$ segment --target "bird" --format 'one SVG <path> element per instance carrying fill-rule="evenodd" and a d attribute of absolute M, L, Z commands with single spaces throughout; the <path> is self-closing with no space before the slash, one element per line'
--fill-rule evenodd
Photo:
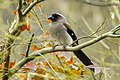
<path fill-rule="evenodd" d="M 58 13 L 54 12 L 56 13 L 52 13 L 52 14 L 48 16 L 48 19 L 49 31 L 52 37 L 57 40 L 60 44 L 65 45 L 71 45 L 72 44 L 73 48 L 75 46 L 79 45 L 78 40 L 77 42 L 76 39 L 77 41 L 77 36 L 76 35 L 72 29 L 71 27 L 72 27 L 67 20 L 62 14 Z M 80 61 L 86 66 L 94 65 L 93 64 L 93 63 L 81 49 L 80 49 L 76 51 L 73 51 L 73 52 Z M 93 68 L 89 69 L 94 72 L 94 69 Z M 76 41 L 73 45 L 72 43 L 75 42 L 73 41 Z"/>

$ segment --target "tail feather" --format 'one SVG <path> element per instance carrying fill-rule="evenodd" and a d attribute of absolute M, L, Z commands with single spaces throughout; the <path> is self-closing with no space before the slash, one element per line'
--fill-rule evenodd
<path fill-rule="evenodd" d="M 79 51 L 74 51 L 74 53 L 81 62 L 82 60 L 82 62 L 85 66 L 92 65 L 94 64 L 91 62 L 91 61 L 85 54 L 82 50 L 77 50 Z M 71 29 L 69 24 L 65 23 L 62 24 L 67 28 L 68 35 L 70 35 L 73 40 L 73 41 L 77 40 L 77 38 L 75 34 L 72 29 Z M 78 41 L 77 41 L 73 44 L 71 45 L 74 46 L 78 45 Z M 90 69 L 93 71 L 95 70 Z"/>
<path fill-rule="evenodd" d="M 77 50 L 79 51 L 74 51 L 74 53 L 81 62 L 86 66 L 93 65 L 93 63 L 91 61 L 85 54 L 82 50 Z M 93 71 L 94 73 L 94 69 L 90 69 Z"/>

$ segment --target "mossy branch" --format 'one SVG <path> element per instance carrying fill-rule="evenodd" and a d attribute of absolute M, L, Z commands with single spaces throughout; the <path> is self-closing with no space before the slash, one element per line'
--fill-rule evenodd
<path fill-rule="evenodd" d="M 9 76 L 5 75 L 8 74 L 9 70 L 9 65 L 11 50 L 12 46 L 11 46 L 14 42 L 17 37 L 21 34 L 21 28 L 25 20 L 23 19 L 25 18 L 27 13 L 37 4 L 40 2 L 45 1 L 43 0 L 34 0 L 34 2 L 29 5 L 25 10 L 23 13 L 22 8 L 23 8 L 22 5 L 23 7 L 22 1 L 24 0 L 18 0 L 18 9 L 17 7 L 18 14 L 16 14 L 16 18 L 10 28 L 8 34 L 6 34 L 6 36 L 4 40 L 4 44 L 3 47 L 4 45 L 5 55 L 5 63 L 4 67 L 2 80 L 8 80 Z M 14 36 L 16 37 L 11 37 L 11 35 Z"/>

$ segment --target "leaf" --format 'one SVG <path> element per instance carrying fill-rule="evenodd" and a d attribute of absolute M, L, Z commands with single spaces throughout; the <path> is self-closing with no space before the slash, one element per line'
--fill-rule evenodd
<path fill-rule="evenodd" d="M 37 73 L 44 74 L 45 76 L 46 72 L 45 68 L 40 67 L 39 66 L 36 70 Z"/>
<path fill-rule="evenodd" d="M 32 62 L 28 62 L 25 66 L 25 68 L 29 68 L 35 70 L 37 69 L 37 66 Z"/>
<path fill-rule="evenodd" d="M 61 55 L 63 56 L 60 56 L 61 61 L 62 60 L 66 60 L 65 56 Z"/>
<path fill-rule="evenodd" d="M 57 52 L 51 52 L 53 53 L 49 53 L 52 54 L 54 56 L 55 56 L 59 53 Z"/>
<path fill-rule="evenodd" d="M 52 47 L 54 45 L 49 42 L 45 42 L 45 46 L 48 47 Z"/>
<path fill-rule="evenodd" d="M 45 80 L 37 76 L 35 76 L 30 80 Z"/>
<path fill-rule="evenodd" d="M 70 61 L 69 59 L 68 63 L 71 64 L 73 63 L 73 57 L 70 57 Z"/>
<path fill-rule="evenodd" d="M 10 66 L 8 67 L 13 68 L 14 64 L 15 66 L 16 60 L 12 61 L 14 62 L 10 62 Z"/>
<path fill-rule="evenodd" d="M 18 74 L 17 75 L 19 80 L 27 80 L 27 78 L 26 74 L 20 73 Z"/>
<path fill-rule="evenodd" d="M 13 10 L 12 13 L 16 15 L 18 12 L 17 10 Z"/>
<path fill-rule="evenodd" d="M 69 61 L 65 61 L 65 64 L 68 65 L 72 64 L 73 62 L 73 56 L 72 58 L 71 56 Z"/>
<path fill-rule="evenodd" d="M 0 65 L 0 69 L 3 69 L 5 64 L 5 62 L 4 62 Z"/>
<path fill-rule="evenodd" d="M 47 38 L 50 34 L 51 33 L 47 32 L 42 34 L 44 38 Z"/>
<path fill-rule="evenodd" d="M 71 70 L 70 74 L 72 74 L 75 75 L 73 74 L 81 75 L 82 71 L 83 70 Z"/>
<path fill-rule="evenodd" d="M 26 23 L 22 25 L 24 26 L 21 27 L 21 30 L 22 32 L 27 29 L 27 24 Z"/>
<path fill-rule="evenodd" d="M 21 30 L 22 32 L 26 30 L 29 32 L 31 32 L 30 25 L 27 21 L 27 23 L 25 22 L 21 28 Z"/>
<path fill-rule="evenodd" d="M 64 68 L 56 66 L 56 67 L 53 68 L 57 71 L 58 69 L 58 72 L 65 73 L 66 73 L 66 70 Z"/>
<path fill-rule="evenodd" d="M 52 63 L 53 62 L 49 60 L 48 62 L 44 61 L 43 60 L 43 64 L 46 66 L 49 66 L 50 63 L 51 66 Z M 49 61 L 49 65 L 48 63 Z"/>
<path fill-rule="evenodd" d="M 27 72 L 28 70 L 28 68 L 24 67 L 22 71 Z"/>
<path fill-rule="evenodd" d="M 81 63 L 80 68 L 84 69 L 85 65 L 83 63 L 82 65 Z"/>
<path fill-rule="evenodd" d="M 27 15 L 28 18 L 31 18 L 31 14 L 29 12 Z"/>
<path fill-rule="evenodd" d="M 32 3 L 32 0 L 29 0 L 30 3 Z"/>
<path fill-rule="evenodd" d="M 19 55 L 24 56 L 25 56 L 25 53 L 23 53 Z"/>
<path fill-rule="evenodd" d="M 33 45 L 30 49 L 34 52 L 38 50 L 41 50 L 42 48 L 43 47 L 38 47 L 35 45 Z"/>

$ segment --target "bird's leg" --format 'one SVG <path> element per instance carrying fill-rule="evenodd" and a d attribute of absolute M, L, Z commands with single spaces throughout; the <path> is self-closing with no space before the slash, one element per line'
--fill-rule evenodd
<path fill-rule="evenodd" d="M 64 44 L 63 47 L 64 50 L 66 50 L 66 48 L 68 45 L 69 44 Z"/>
<path fill-rule="evenodd" d="M 66 50 L 67 45 L 63 45 L 63 49 Z"/>
<path fill-rule="evenodd" d="M 57 44 L 53 46 L 53 49 L 54 51 L 57 46 L 61 46 L 61 44 Z M 69 45 L 63 45 L 63 49 L 66 50 L 66 47 Z"/>

